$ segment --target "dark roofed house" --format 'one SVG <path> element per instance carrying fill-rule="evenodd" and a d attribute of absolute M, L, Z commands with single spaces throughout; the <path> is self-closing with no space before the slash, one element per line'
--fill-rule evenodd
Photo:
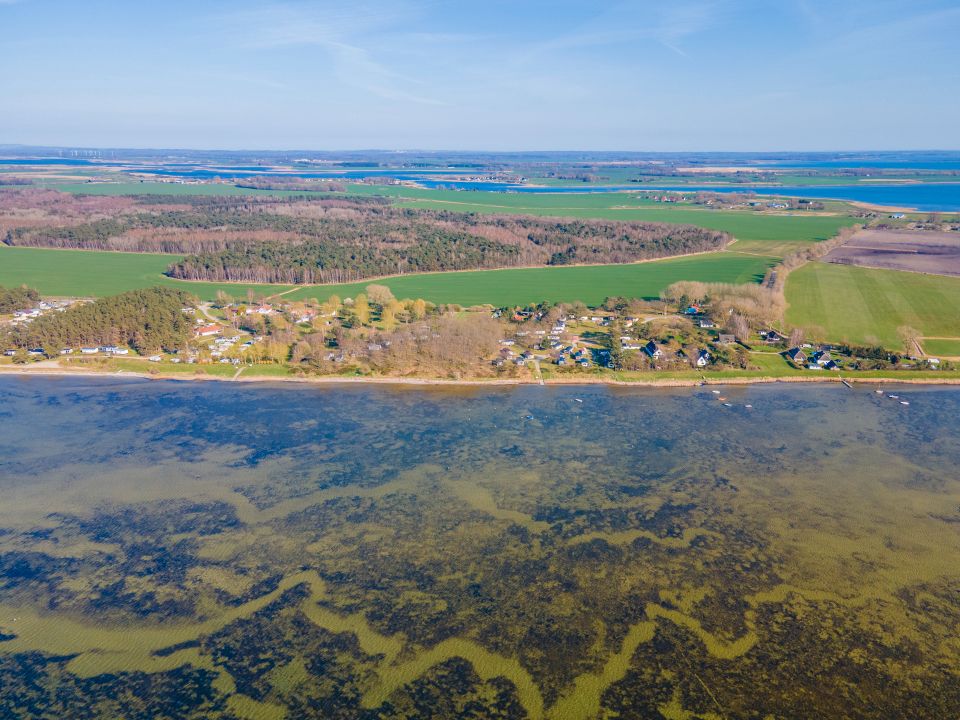
<path fill-rule="evenodd" d="M 819 365 L 824 366 L 828 363 L 833 362 L 832 358 L 829 352 L 825 350 L 821 350 L 814 353 L 810 358 Z"/>
<path fill-rule="evenodd" d="M 775 344 L 784 342 L 789 338 L 775 330 L 768 330 L 760 333 L 764 342 L 770 344 Z"/>
<path fill-rule="evenodd" d="M 651 340 L 643 347 L 644 352 L 645 352 L 652 358 L 660 358 L 663 353 L 662 349 L 655 341 Z"/>
<path fill-rule="evenodd" d="M 798 365 L 802 365 L 806 363 L 806 354 L 799 348 L 791 348 L 785 352 L 786 357 L 792 362 Z"/>

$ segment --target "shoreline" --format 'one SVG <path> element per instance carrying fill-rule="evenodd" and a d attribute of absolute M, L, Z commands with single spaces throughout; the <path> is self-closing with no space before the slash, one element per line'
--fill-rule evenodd
<path fill-rule="evenodd" d="M 621 387 L 685 387 L 787 383 L 827 383 L 840 384 L 844 381 L 854 384 L 947 385 L 960 385 L 960 377 L 873 377 L 855 378 L 824 375 L 816 376 L 771 376 L 688 379 L 654 378 L 647 380 L 625 380 L 597 378 L 558 378 L 544 379 L 542 383 L 537 379 L 497 378 L 485 380 L 377 376 L 373 377 L 321 376 L 253 376 L 249 377 L 235 376 L 228 377 L 203 374 L 155 373 L 120 370 L 122 371 L 73 370 L 65 368 L 45 368 L 37 369 L 0 367 L 0 375 L 22 376 L 135 378 L 150 380 L 172 380 L 185 382 L 276 383 L 291 383 L 317 385 L 391 385 L 469 387 L 498 387 L 532 385 L 574 386 L 603 385 Z"/>

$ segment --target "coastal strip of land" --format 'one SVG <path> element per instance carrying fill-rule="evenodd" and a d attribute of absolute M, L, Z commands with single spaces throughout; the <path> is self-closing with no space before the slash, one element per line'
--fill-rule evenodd
<path fill-rule="evenodd" d="M 268 375 L 238 375 L 220 376 L 203 373 L 178 373 L 150 372 L 57 368 L 27 368 L 20 366 L 0 366 L 0 374 L 38 377 L 56 377 L 60 376 L 130 378 L 153 380 L 200 381 L 214 381 L 252 383 L 279 383 L 355 385 L 463 386 L 482 387 L 530 385 L 582 386 L 591 385 L 602 385 L 636 387 L 693 387 L 707 385 L 742 385 L 784 383 L 804 383 L 930 385 L 960 385 L 960 371 L 904 372 L 860 377 L 819 374 L 772 376 L 711 376 L 707 373 L 698 378 L 663 378 L 623 379 L 582 375 L 560 378 L 516 378 L 460 379 L 417 377 L 322 375 L 310 376 Z"/>

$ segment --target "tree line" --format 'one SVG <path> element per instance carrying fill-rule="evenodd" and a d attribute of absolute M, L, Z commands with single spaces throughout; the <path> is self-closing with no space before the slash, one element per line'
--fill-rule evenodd
<path fill-rule="evenodd" d="M 37 290 L 25 286 L 10 288 L 0 286 L 0 314 L 7 314 L 12 313 L 18 310 L 23 310 L 29 308 L 41 299 Z"/>

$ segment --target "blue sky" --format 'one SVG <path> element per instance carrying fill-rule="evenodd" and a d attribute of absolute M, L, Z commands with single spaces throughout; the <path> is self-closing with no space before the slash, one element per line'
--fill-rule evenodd
<path fill-rule="evenodd" d="M 90 146 L 292 149 L 406 148 L 435 149 L 586 149 L 670 151 L 960 148 L 960 4 L 955 0 L 697 0 L 612 2 L 552 0 L 267 2 L 217 1 L 100 2 L 93 0 L 0 0 L 0 142 Z"/>

